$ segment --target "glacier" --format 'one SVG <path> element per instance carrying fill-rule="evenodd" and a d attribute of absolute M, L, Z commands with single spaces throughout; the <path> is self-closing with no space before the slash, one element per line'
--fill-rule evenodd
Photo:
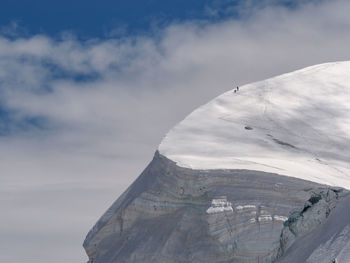
<path fill-rule="evenodd" d="M 321 64 L 240 87 L 238 91 L 230 90 L 195 110 L 168 132 L 160 144 L 151 162 L 137 179 L 117 200 L 98 221 L 88 234 L 83 245 L 89 257 L 89 263 L 188 262 L 221 263 L 236 262 L 248 263 L 253 262 L 318 262 L 350 262 L 350 199 L 349 194 L 350 146 L 350 61 Z"/>
<path fill-rule="evenodd" d="M 198 108 L 177 125 L 168 133 L 159 146 L 159 152 L 175 162 L 180 166 L 196 169 L 245 169 L 263 171 L 282 174 L 329 185 L 339 185 L 350 189 L 349 173 L 350 169 L 350 90 L 350 62 L 339 62 L 317 65 L 266 80 L 240 87 L 238 92 L 229 91 Z"/>

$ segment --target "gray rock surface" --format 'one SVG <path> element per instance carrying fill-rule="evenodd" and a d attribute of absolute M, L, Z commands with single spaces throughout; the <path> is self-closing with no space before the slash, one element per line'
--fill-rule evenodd
<path fill-rule="evenodd" d="M 275 262 L 279 259 L 286 260 L 285 256 L 304 237 L 325 225 L 339 203 L 343 204 L 347 191 L 287 176 L 251 170 L 195 170 L 179 167 L 172 161 L 156 152 L 154 159 L 139 177 L 99 220 L 87 236 L 83 245 L 92 263 L 124 263 L 169 262 L 173 263 L 200 262 L 208 263 L 229 262 Z M 294 261 L 292 252 L 288 260 L 279 262 L 305 262 L 303 261 Z M 349 254 L 344 240 L 343 258 Z M 314 250 L 309 250 L 305 253 L 309 258 Z"/>
<path fill-rule="evenodd" d="M 346 263 L 350 262 L 350 197 L 346 196 L 332 211 L 327 220 L 324 220 L 319 226 L 318 224 L 307 234 L 295 238 L 293 244 L 277 262 L 282 263 L 307 262 L 308 263 L 331 263 L 335 262 L 340 263 Z M 320 215 L 315 211 L 309 211 L 310 215 Z M 320 207 L 316 209 L 317 211 L 322 210 L 322 203 Z"/>

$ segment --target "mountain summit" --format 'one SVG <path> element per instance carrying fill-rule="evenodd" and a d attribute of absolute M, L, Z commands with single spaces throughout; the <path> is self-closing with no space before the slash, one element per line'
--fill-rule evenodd
<path fill-rule="evenodd" d="M 240 87 L 238 91 L 228 91 L 206 104 L 198 108 L 170 131 L 160 145 L 159 150 L 161 154 L 174 161 L 180 166 L 195 169 L 246 169 L 277 173 L 325 184 L 342 186 L 350 189 L 350 148 L 350 62 L 338 62 L 317 65 L 259 82 Z"/>
<path fill-rule="evenodd" d="M 168 133 L 161 143 L 152 161 L 139 177 L 106 212 L 87 235 L 84 245 L 91 263 L 142 262 L 162 263 L 167 262 L 185 263 L 190 262 L 214 263 L 243 262 L 311 262 L 350 262 L 350 194 L 350 62 L 337 62 L 313 66 L 266 80 L 243 86 L 227 92 L 195 110 Z"/>

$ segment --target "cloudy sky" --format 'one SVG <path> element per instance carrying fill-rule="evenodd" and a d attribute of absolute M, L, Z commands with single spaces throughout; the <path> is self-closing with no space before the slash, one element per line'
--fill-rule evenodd
<path fill-rule="evenodd" d="M 350 60 L 350 4 L 348 0 L 317 1 L 259 0 L 173 0 L 86 1 L 3 0 L 0 9 L 0 172 L 0 262 L 13 263 L 23 262 L 36 263 L 86 262 L 87 258 L 81 245 L 87 232 L 109 206 L 141 172 L 152 158 L 157 146 L 167 131 L 195 108 L 223 92 L 240 85 L 323 62 Z"/>

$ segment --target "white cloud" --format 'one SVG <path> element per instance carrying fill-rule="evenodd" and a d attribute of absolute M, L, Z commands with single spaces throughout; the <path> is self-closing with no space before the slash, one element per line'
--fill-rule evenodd
<path fill-rule="evenodd" d="M 146 165 L 164 134 L 193 109 L 217 95 L 235 86 L 265 78 L 317 63 L 349 59 L 350 33 L 350 18 L 347 13 L 350 8 L 349 1 L 336 0 L 302 5 L 290 11 L 281 7 L 266 6 L 239 20 L 228 20 L 213 24 L 189 21 L 185 23 L 171 25 L 151 36 L 103 40 L 78 41 L 72 37 L 56 40 L 43 36 L 9 39 L 4 37 L 0 38 L 0 103 L 5 110 L 11 110 L 10 133 L 4 137 L 0 137 L 0 164 L 1 172 L 0 201 L 3 212 L 0 227 L 0 232 L 5 234 L 0 237 L 0 262 L 24 262 L 17 250 L 30 254 L 24 261 L 40 262 L 76 262 L 85 260 L 84 252 L 80 246 L 87 231 L 108 206 L 138 175 Z M 23 125 L 29 119 L 38 117 L 44 120 L 42 129 L 33 124 Z"/>

